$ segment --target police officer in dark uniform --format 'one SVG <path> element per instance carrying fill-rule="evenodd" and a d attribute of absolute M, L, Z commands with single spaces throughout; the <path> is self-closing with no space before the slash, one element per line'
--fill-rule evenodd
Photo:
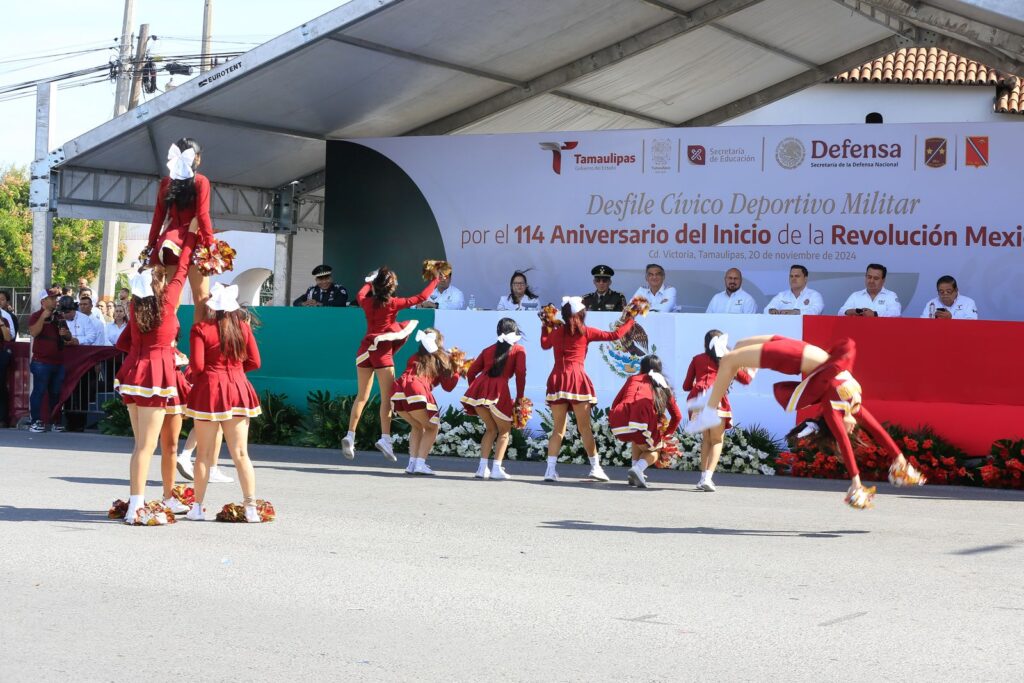
<path fill-rule="evenodd" d="M 596 290 L 584 296 L 582 301 L 587 311 L 622 311 L 627 303 L 624 295 L 611 289 L 611 278 L 614 274 L 614 270 L 606 265 L 597 265 L 591 271 L 594 278 L 594 283 Z"/>
<path fill-rule="evenodd" d="M 333 283 L 331 266 L 323 264 L 313 269 L 312 274 L 317 282 L 312 286 L 292 303 L 296 306 L 318 306 L 343 307 L 348 304 L 348 293 L 345 288 Z"/>

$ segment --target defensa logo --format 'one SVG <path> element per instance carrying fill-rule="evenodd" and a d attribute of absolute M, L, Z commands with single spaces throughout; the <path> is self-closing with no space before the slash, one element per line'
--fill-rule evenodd
<path fill-rule="evenodd" d="M 553 156 L 552 163 L 552 169 L 555 174 L 561 174 L 561 163 L 562 159 L 561 152 L 574 149 L 578 146 L 578 141 L 567 141 L 562 143 L 554 142 L 543 142 L 539 143 L 540 147 L 545 150 L 551 151 Z"/>
<path fill-rule="evenodd" d="M 789 170 L 797 168 L 803 163 L 806 156 L 806 151 L 804 145 L 799 139 L 792 137 L 787 137 L 780 141 L 776 147 L 775 156 L 776 160 L 780 167 Z"/>
<path fill-rule="evenodd" d="M 902 151 L 900 143 L 859 143 L 847 138 L 840 143 L 832 143 L 822 140 L 812 140 L 812 159 L 840 159 L 844 160 L 851 159 L 897 159 L 901 158 Z"/>
<path fill-rule="evenodd" d="M 225 67 L 225 68 L 213 73 L 199 81 L 199 87 L 204 87 L 229 74 L 242 68 L 243 65 L 240 59 Z"/>

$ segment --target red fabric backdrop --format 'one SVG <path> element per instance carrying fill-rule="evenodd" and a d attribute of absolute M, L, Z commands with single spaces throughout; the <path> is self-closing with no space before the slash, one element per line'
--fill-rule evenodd
<path fill-rule="evenodd" d="M 939 434 L 972 455 L 987 454 L 994 439 L 1024 437 L 1024 366 L 1019 357 L 1024 347 L 1024 323 L 1013 322 L 806 316 L 804 320 L 804 340 L 826 349 L 838 337 L 848 336 L 856 340 L 858 352 L 854 374 L 863 387 L 865 403 L 878 419 L 910 427 L 929 425 Z"/>

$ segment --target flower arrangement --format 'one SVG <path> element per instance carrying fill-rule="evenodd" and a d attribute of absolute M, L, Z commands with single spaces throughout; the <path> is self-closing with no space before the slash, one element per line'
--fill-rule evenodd
<path fill-rule="evenodd" d="M 174 513 L 160 501 L 150 501 L 137 510 L 134 525 L 152 526 L 172 524 L 176 522 Z M 128 502 L 119 499 L 114 501 L 108 512 L 108 519 L 124 519 L 128 510 Z"/>
<path fill-rule="evenodd" d="M 638 295 L 633 297 L 624 310 L 623 315 L 624 319 L 634 318 L 638 316 L 646 316 L 650 309 L 650 302 L 644 297 Z"/>
<path fill-rule="evenodd" d="M 195 493 L 193 488 L 184 484 L 176 484 L 172 490 L 172 497 L 174 498 L 184 505 L 191 507 L 195 502 Z"/>
<path fill-rule="evenodd" d="M 538 312 L 538 316 L 542 322 L 545 330 L 549 332 L 558 326 L 564 324 L 558 316 L 559 312 L 557 308 L 552 304 L 548 303 Z"/>
<path fill-rule="evenodd" d="M 1010 488 L 1019 489 L 1024 488 L 1024 440 L 1001 439 L 994 442 L 990 454 L 976 470 L 973 474 L 975 482 L 986 487 Z"/>
<path fill-rule="evenodd" d="M 516 401 L 514 411 L 512 424 L 513 428 L 522 430 L 526 427 L 533 414 L 533 404 L 532 400 L 526 397 L 522 397 Z"/>
<path fill-rule="evenodd" d="M 216 514 L 216 521 L 225 522 L 237 523 L 246 521 L 244 509 L 242 505 L 234 503 L 230 503 L 223 506 L 222 510 Z M 270 502 L 262 499 L 256 499 L 256 508 L 262 522 L 268 522 L 273 521 L 276 517 L 276 511 Z"/>
<path fill-rule="evenodd" d="M 452 267 L 447 261 L 441 260 L 423 260 L 422 275 L 424 281 L 428 281 L 438 278 L 450 276 L 452 272 Z"/>
<path fill-rule="evenodd" d="M 192 257 L 192 263 L 199 271 L 204 276 L 219 274 L 233 270 L 233 261 L 237 252 L 225 242 L 220 240 L 215 240 L 211 246 L 201 246 L 196 248 Z"/>

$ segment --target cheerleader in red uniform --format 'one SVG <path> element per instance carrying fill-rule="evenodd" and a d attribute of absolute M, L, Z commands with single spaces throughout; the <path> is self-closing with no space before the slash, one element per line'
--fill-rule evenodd
<path fill-rule="evenodd" d="M 526 353 L 524 348 L 516 343 L 521 339 L 521 332 L 515 320 L 503 317 L 497 324 L 497 342 L 482 351 L 472 364 L 467 374 L 469 387 L 461 400 L 467 413 L 479 417 L 485 425 L 485 432 L 481 440 L 481 457 L 475 478 L 504 480 L 512 478 L 504 471 L 502 463 L 509 444 L 515 404 L 510 395 L 508 383 L 514 374 L 516 379 L 516 403 L 524 397 L 526 365 Z M 489 470 L 488 463 L 493 446 L 494 465 Z"/>
<path fill-rule="evenodd" d="M 157 200 L 148 240 L 147 250 L 152 265 L 176 266 L 182 257 L 182 247 L 192 219 L 198 220 L 199 230 L 198 246 L 211 246 L 214 240 L 209 210 L 210 183 L 207 177 L 195 172 L 201 161 L 201 148 L 198 142 L 190 138 L 181 138 L 169 148 L 167 164 L 170 176 L 162 178 L 158 191 Z M 195 305 L 193 321 L 198 322 L 204 318 L 204 304 L 209 295 L 209 278 L 202 275 L 195 266 L 189 268 L 188 277 Z"/>
<path fill-rule="evenodd" d="M 249 420 L 262 414 L 258 396 L 244 374 L 261 366 L 260 355 L 251 327 L 237 301 L 238 287 L 234 285 L 226 287 L 217 282 L 211 290 L 206 319 L 192 327 L 190 338 L 190 370 L 194 381 L 184 415 L 194 418 L 194 428 L 197 432 L 197 457 L 194 465 L 195 501 L 186 519 L 200 521 L 206 519 L 203 504 L 208 483 L 208 473 L 217 456 L 215 449 L 218 433 L 222 431 L 241 486 L 246 522 L 261 522 L 256 506 L 254 471 L 247 452 Z"/>
<path fill-rule="evenodd" d="M 188 268 L 188 262 L 196 239 L 197 223 L 193 221 L 182 245 L 181 257 L 172 280 L 164 286 L 164 266 L 157 265 L 151 270 L 142 272 L 131 279 L 132 297 L 128 327 L 118 340 L 117 348 L 127 351 L 127 356 L 115 378 L 115 389 L 120 393 L 129 413 L 135 440 L 130 467 L 130 494 L 125 523 L 134 524 L 138 509 L 144 505 L 145 488 L 151 458 L 160 436 L 169 399 L 177 396 L 178 383 L 172 344 L 180 328 L 176 315 Z M 163 461 L 161 470 L 164 477 L 164 498 L 168 498 L 173 487 L 173 467 Z"/>
<path fill-rule="evenodd" d="M 586 326 L 584 322 L 586 313 L 581 297 L 563 297 L 561 312 L 564 323 L 558 322 L 553 327 L 543 326 L 541 348 L 554 350 L 554 367 L 547 381 L 546 400 L 552 412 L 553 427 L 548 446 L 547 468 L 544 481 L 558 481 L 556 463 L 565 433 L 568 411 L 572 409 L 591 467 L 589 477 L 602 481 L 610 480 L 601 466 L 591 427 L 591 408 L 597 401 L 594 387 L 584 368 L 588 344 L 595 341 L 616 341 L 623 338 L 633 327 L 635 321 L 631 318 L 611 333 Z"/>
<path fill-rule="evenodd" d="M 706 351 L 693 357 L 689 366 L 682 390 L 688 391 L 688 400 L 693 399 L 710 389 L 717 377 L 720 358 L 728 351 L 727 344 L 728 336 L 718 330 L 710 330 L 705 334 L 704 345 Z M 721 400 L 716 411 L 722 422 L 718 425 L 705 429 L 702 434 L 700 466 L 700 479 L 696 487 L 700 491 L 714 492 L 716 489 L 712 479 L 717 467 L 723 446 L 725 430 L 732 428 L 732 413 L 727 394 Z M 753 374 L 742 367 L 736 375 L 736 380 L 745 385 L 749 385 L 753 379 Z"/>
<path fill-rule="evenodd" d="M 838 446 L 852 481 L 844 502 L 857 509 L 871 507 L 875 489 L 862 486 L 849 435 L 858 424 L 865 429 L 876 443 L 894 457 L 889 472 L 889 481 L 896 486 L 921 485 L 926 480 L 907 460 L 886 431 L 863 405 L 860 385 L 851 374 L 857 352 L 853 340 L 845 338 L 835 343 L 829 351 L 802 341 L 779 336 L 759 336 L 741 340 L 732 351 L 721 357 L 718 375 L 709 394 L 699 399 L 700 409 L 694 420 L 699 429 L 711 428 L 719 418 L 716 410 L 708 407 L 723 397 L 732 379 L 741 368 L 765 368 L 788 374 L 805 374 L 803 382 L 781 382 L 774 385 L 776 399 L 789 411 L 808 409 L 818 419 L 813 426 L 807 423 L 794 431 L 798 437 L 811 436 L 823 426 L 820 437 L 827 437 Z"/>
<path fill-rule="evenodd" d="M 438 285 L 437 273 L 420 293 L 411 297 L 396 298 L 397 275 L 385 265 L 378 270 L 370 274 L 357 294 L 356 301 L 363 310 L 367 320 L 367 331 L 358 349 L 356 360 L 358 386 L 357 395 L 350 414 L 348 433 L 342 440 L 342 453 L 348 459 L 354 459 L 355 431 L 362 413 L 370 397 L 375 375 L 380 386 L 381 395 L 380 414 L 382 435 L 375 445 L 392 462 L 396 461 L 390 436 L 391 416 L 391 398 L 395 379 L 393 353 L 401 347 L 417 325 L 417 321 L 396 322 L 397 312 L 425 301 Z"/>
<path fill-rule="evenodd" d="M 409 458 L 406 474 L 435 475 L 434 471 L 425 463 L 437 437 L 440 424 L 437 404 L 432 392 L 433 388 L 439 385 L 446 391 L 452 391 L 458 382 L 459 373 L 449 353 L 443 346 L 444 336 L 433 327 L 416 332 L 415 341 L 421 346 L 409 360 L 405 371 L 394 383 L 391 404 L 395 412 L 410 425 Z"/>
<path fill-rule="evenodd" d="M 648 355 L 641 360 L 639 374 L 629 377 L 615 398 L 609 413 L 609 425 L 617 439 L 632 443 L 632 466 L 628 472 L 628 481 L 631 486 L 648 489 L 645 470 L 658 460 L 665 436 L 674 434 L 683 418 L 669 384 L 661 373 L 663 364 L 657 355 Z M 670 417 L 667 428 L 663 433 L 661 423 L 666 411 Z"/>

